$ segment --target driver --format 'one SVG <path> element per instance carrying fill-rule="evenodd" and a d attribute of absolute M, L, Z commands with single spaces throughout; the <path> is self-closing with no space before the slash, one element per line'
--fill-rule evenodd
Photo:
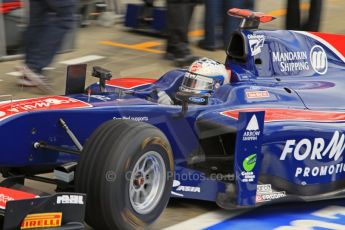
<path fill-rule="evenodd" d="M 226 69 L 225 65 L 211 59 L 207 58 L 202 58 L 191 64 L 191 65 L 185 74 L 183 79 L 182 84 L 179 89 L 180 91 L 185 92 L 199 94 L 211 94 L 222 85 L 230 83 L 230 70 Z M 171 105 L 175 104 L 174 102 L 166 92 L 160 91 L 158 94 L 158 103 L 161 104 Z"/>

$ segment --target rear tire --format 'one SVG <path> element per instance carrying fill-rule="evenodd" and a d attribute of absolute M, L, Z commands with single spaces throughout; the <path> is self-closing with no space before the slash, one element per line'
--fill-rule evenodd
<path fill-rule="evenodd" d="M 163 133 L 155 127 L 146 123 L 137 122 L 130 120 L 113 120 L 103 124 L 91 135 L 84 148 L 77 168 L 75 184 L 77 192 L 87 193 L 86 222 L 96 229 L 130 229 L 145 228 L 156 220 L 163 211 L 169 200 L 173 181 L 174 163 L 171 148 L 167 139 Z"/>

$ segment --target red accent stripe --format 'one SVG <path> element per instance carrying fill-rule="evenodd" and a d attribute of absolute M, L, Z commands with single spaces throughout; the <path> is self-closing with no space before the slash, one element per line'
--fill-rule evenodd
<path fill-rule="evenodd" d="M 331 44 L 336 49 L 345 57 L 345 35 L 333 34 L 324 33 L 314 32 L 309 32 L 312 34 L 319 37 L 324 40 Z"/>
<path fill-rule="evenodd" d="M 0 187 L 0 207 L 1 209 L 5 209 L 7 201 L 14 200 L 29 199 L 37 197 L 37 195 L 26 192 L 16 190 L 3 187 Z"/>
<path fill-rule="evenodd" d="M 221 113 L 222 115 L 230 117 L 234 119 L 238 119 L 239 112 L 246 112 L 265 111 L 265 122 L 282 121 L 302 121 L 325 122 L 334 122 L 345 121 L 345 112 L 340 112 L 318 111 L 304 110 L 296 109 L 292 109 L 270 108 L 251 108 L 249 109 L 244 109 L 232 110 L 226 111 Z"/>
<path fill-rule="evenodd" d="M 141 78 L 116 78 L 118 79 L 113 79 L 106 82 L 106 84 L 112 86 L 127 89 L 131 89 L 140 86 L 154 83 L 156 81 L 155 79 Z"/>

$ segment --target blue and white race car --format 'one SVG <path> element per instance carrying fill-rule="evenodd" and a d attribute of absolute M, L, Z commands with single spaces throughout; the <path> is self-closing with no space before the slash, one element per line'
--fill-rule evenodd
<path fill-rule="evenodd" d="M 337 198 L 345 196 L 345 103 L 343 99 L 345 95 L 345 56 L 344 36 L 310 32 L 258 30 L 259 23 L 274 19 L 265 14 L 236 9 L 232 9 L 229 14 L 243 18 L 241 28 L 233 34 L 226 55 L 225 65 L 231 72 L 231 81 L 208 94 L 179 91 L 188 71 L 184 69 L 170 71 L 157 80 L 152 79 L 132 78 L 111 79 L 110 71 L 95 67 L 93 75 L 101 80 L 85 89 L 84 83 L 86 66 L 69 66 L 66 95 L 0 102 L 0 120 L 1 172 L 8 178 L 19 176 L 57 184 L 60 191 L 73 189 L 87 195 L 86 223 L 98 229 L 134 229 L 147 226 L 157 219 L 166 206 L 170 197 L 215 201 L 221 208 L 232 209 L 254 207 L 275 202 L 298 201 L 308 201 Z M 172 105 L 158 103 L 159 95 L 162 91 L 177 102 Z M 54 171 L 56 179 L 43 178 L 36 175 Z"/>

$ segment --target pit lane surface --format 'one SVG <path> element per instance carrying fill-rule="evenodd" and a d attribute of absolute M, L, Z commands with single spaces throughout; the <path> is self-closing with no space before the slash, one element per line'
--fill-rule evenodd
<path fill-rule="evenodd" d="M 166 209 L 158 220 L 150 229 L 157 230 L 203 229 L 212 230 L 243 230 L 247 229 L 264 230 L 323 230 L 327 229 L 332 230 L 345 230 L 345 199 L 340 199 L 307 203 L 289 203 L 272 205 L 249 209 L 231 211 L 223 210 L 217 207 L 214 203 L 202 201 L 193 200 L 171 199 Z M 48 185 L 33 181 L 27 180 L 27 185 L 33 187 L 39 188 L 50 193 L 54 193 L 54 186 Z M 91 227 L 85 228 L 91 230 Z"/>
<path fill-rule="evenodd" d="M 278 205 L 271 207 L 263 207 L 251 210 L 246 210 L 244 214 L 239 211 L 233 212 L 221 210 L 214 203 L 198 201 L 173 199 L 169 203 L 168 207 L 152 228 L 157 229 L 250 229 L 259 230 L 263 229 L 296 230 L 312 229 L 300 225 L 319 226 L 316 230 L 327 229 L 338 229 L 345 230 L 345 221 L 344 216 L 345 202 L 341 200 L 319 202 L 308 204 L 300 204 Z M 64 94 L 66 68 L 67 64 L 88 63 L 88 74 L 90 75 L 92 65 L 98 65 L 112 70 L 114 77 L 157 77 L 169 70 L 174 68 L 169 61 L 162 60 L 162 55 L 164 48 L 164 39 L 130 33 L 120 25 L 109 28 L 98 27 L 94 24 L 87 28 L 79 30 L 76 51 L 59 55 L 50 68 L 46 70 L 46 75 L 52 78 L 55 89 L 55 94 Z M 21 62 L 18 61 L 0 63 L 0 95 L 8 94 L 15 98 L 24 98 L 42 96 L 35 88 L 18 88 L 15 83 L 18 74 L 13 68 Z M 324 0 L 325 10 L 323 17 L 322 31 L 344 34 L 343 14 L 345 7 L 345 0 Z M 198 9 L 196 13 L 196 22 L 193 27 L 192 40 L 192 48 L 195 54 L 212 58 L 221 61 L 226 57 L 223 51 L 210 52 L 198 49 L 194 44 L 200 34 L 200 15 L 202 15 L 202 9 Z M 277 16 L 283 16 L 285 12 L 283 8 L 285 1 L 281 0 L 258 0 L 258 10 L 266 12 L 273 12 Z M 30 181 L 28 184 L 44 191 L 53 192 L 54 188 L 52 186 Z M 285 19 L 279 19 L 263 27 L 267 28 L 280 28 Z M 97 81 L 88 75 L 87 84 Z M 0 99 L 1 100 L 12 98 L 8 96 Z M 318 210 L 323 210 L 320 216 Z"/>

